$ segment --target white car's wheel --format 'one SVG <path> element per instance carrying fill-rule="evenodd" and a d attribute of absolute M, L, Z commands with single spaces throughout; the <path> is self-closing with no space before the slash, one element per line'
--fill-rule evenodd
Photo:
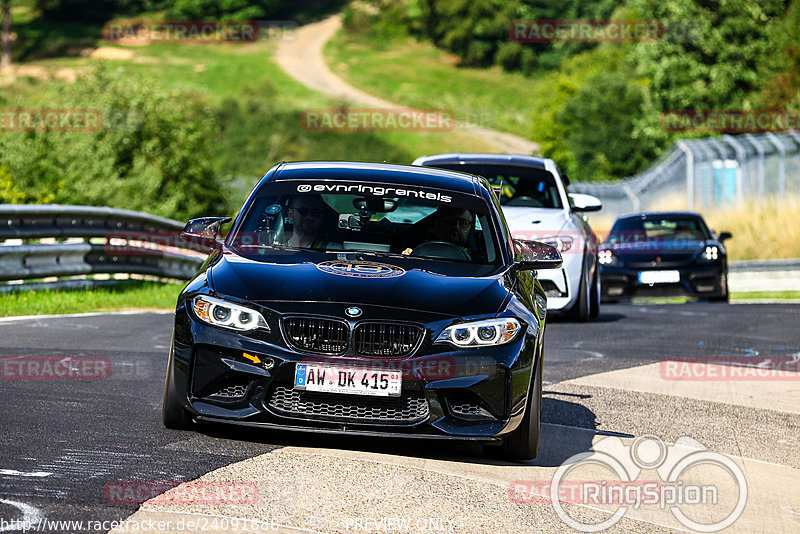
<path fill-rule="evenodd" d="M 567 317 L 571 320 L 582 322 L 587 321 L 590 317 L 590 291 L 589 284 L 587 280 L 586 270 L 584 269 L 582 273 L 578 290 L 578 297 L 572 307 L 567 313 Z"/>
<path fill-rule="evenodd" d="M 599 270 L 599 266 L 595 265 L 594 274 L 592 279 L 591 298 L 589 307 L 590 309 L 589 317 L 593 319 L 599 315 L 600 308 L 601 292 Z"/>

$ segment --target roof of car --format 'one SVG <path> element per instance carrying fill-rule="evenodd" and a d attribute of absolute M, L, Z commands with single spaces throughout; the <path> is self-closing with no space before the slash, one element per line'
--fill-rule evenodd
<path fill-rule="evenodd" d="M 385 183 L 395 183 L 443 189 L 475 195 L 482 183 L 479 178 L 469 174 L 425 167 L 379 163 L 347 162 L 337 161 L 331 162 L 319 161 L 317 162 L 303 162 L 283 163 L 276 165 L 274 174 L 269 178 L 269 171 L 262 180 L 276 181 L 299 180 L 352 180 Z"/>
<path fill-rule="evenodd" d="M 682 211 L 669 211 L 667 212 L 641 212 L 622 215 L 617 218 L 617 220 L 624 220 L 637 218 L 672 217 L 689 217 L 702 219 L 702 215 L 696 212 Z"/>
<path fill-rule="evenodd" d="M 517 154 L 474 153 L 445 153 L 419 157 L 413 164 L 427 166 L 435 163 L 442 164 L 467 164 L 474 163 L 523 165 L 545 169 L 546 158 Z"/>

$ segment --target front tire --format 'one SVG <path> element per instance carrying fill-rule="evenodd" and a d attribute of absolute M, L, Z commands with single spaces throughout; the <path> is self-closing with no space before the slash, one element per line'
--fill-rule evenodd
<path fill-rule="evenodd" d="M 592 297 L 590 303 L 589 310 L 590 308 L 589 317 L 592 319 L 598 317 L 600 309 L 601 295 L 599 269 L 597 265 L 595 265 L 594 273 L 592 281 L 591 292 Z"/>
<path fill-rule="evenodd" d="M 727 273 L 723 273 L 721 276 L 721 284 L 720 284 L 722 292 L 721 296 L 710 297 L 708 300 L 711 302 L 729 302 L 729 291 L 727 283 Z"/>
<path fill-rule="evenodd" d="M 504 439 L 503 448 L 503 458 L 514 461 L 534 459 L 538 454 L 540 430 L 542 395 L 542 373 L 543 349 L 539 355 L 537 367 L 533 378 L 526 405 L 525 414 L 519 427 L 511 434 Z"/>
<path fill-rule="evenodd" d="M 589 289 L 587 280 L 586 279 L 586 271 L 584 267 L 581 275 L 581 279 L 578 294 L 578 298 L 571 308 L 567 313 L 567 318 L 574 321 L 581 322 L 586 322 L 590 317 Z"/>
<path fill-rule="evenodd" d="M 191 417 L 178 401 L 178 396 L 175 390 L 173 374 L 172 370 L 173 364 L 171 356 L 169 360 L 167 374 L 165 382 L 164 393 L 162 408 L 162 422 L 166 428 L 178 430 L 190 428 L 192 422 Z"/>

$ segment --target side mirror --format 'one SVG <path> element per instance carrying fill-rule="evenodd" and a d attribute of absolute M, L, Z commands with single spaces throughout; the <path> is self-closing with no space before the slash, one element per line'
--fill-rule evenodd
<path fill-rule="evenodd" d="M 726 231 L 724 231 L 720 233 L 718 237 L 718 241 L 722 242 L 733 237 L 731 233 Z"/>
<path fill-rule="evenodd" d="M 518 269 L 523 270 L 556 269 L 561 267 L 563 263 L 563 259 L 559 251 L 554 247 L 537 241 L 533 241 L 514 239 L 515 250 L 515 265 Z"/>
<path fill-rule="evenodd" d="M 190 220 L 186 225 L 181 233 L 181 237 L 188 242 L 195 244 L 209 251 L 218 248 L 220 244 L 218 240 L 220 226 L 233 220 L 229 217 L 205 217 Z"/>
<path fill-rule="evenodd" d="M 575 193 L 570 193 L 569 196 L 573 204 L 572 206 L 572 210 L 578 212 L 592 212 L 602 210 L 602 204 L 599 199 L 591 195 Z"/>

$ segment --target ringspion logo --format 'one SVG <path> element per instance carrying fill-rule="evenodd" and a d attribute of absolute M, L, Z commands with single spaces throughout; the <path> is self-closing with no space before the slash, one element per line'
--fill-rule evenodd
<path fill-rule="evenodd" d="M 649 509 L 668 510 L 680 526 L 699 532 L 716 532 L 729 527 L 741 516 L 747 503 L 748 485 L 742 468 L 730 457 L 707 449 L 693 438 L 682 437 L 674 444 L 666 443 L 654 436 L 640 436 L 627 446 L 619 437 L 606 437 L 592 446 L 592 451 L 577 454 L 564 461 L 554 474 L 548 490 L 542 492 L 537 480 L 527 486 L 525 481 L 515 481 L 509 487 L 509 498 L 515 502 L 536 502 L 539 497 L 548 498 L 558 516 L 566 525 L 579 532 L 598 532 L 610 528 L 620 521 L 630 510 Z M 577 507 L 564 506 L 565 502 L 608 510 L 610 517 L 599 522 L 586 522 L 586 518 Z M 531 489 L 539 494 L 530 496 Z"/>

